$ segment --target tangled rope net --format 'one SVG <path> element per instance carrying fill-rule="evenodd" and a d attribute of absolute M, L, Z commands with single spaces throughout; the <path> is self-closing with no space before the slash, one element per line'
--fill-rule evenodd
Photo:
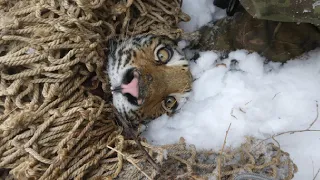
<path fill-rule="evenodd" d="M 126 1 L 110 0 L 0 0 L 0 144 L 0 168 L 10 169 L 10 175 L 6 179 L 38 179 L 42 180 L 59 179 L 74 179 L 127 178 L 131 179 L 137 177 L 165 179 L 169 177 L 178 178 L 216 176 L 229 178 L 242 172 L 264 172 L 280 179 L 291 179 L 294 171 L 293 164 L 288 155 L 275 147 L 277 155 L 262 162 L 256 162 L 262 156 L 255 156 L 246 151 L 241 156 L 242 162 L 234 165 L 230 165 L 231 160 L 240 150 L 218 155 L 213 152 L 197 152 L 194 147 L 186 148 L 184 141 L 178 144 L 165 146 L 152 146 L 145 142 L 141 143 L 148 152 L 162 168 L 161 173 L 156 171 L 147 161 L 145 155 L 133 140 L 125 139 L 122 133 L 122 128 L 116 123 L 112 106 L 109 101 L 108 81 L 103 71 L 106 59 L 104 51 L 107 47 L 106 42 L 111 38 L 123 38 L 137 34 L 151 33 L 166 35 L 176 39 L 182 32 L 176 25 L 181 21 L 186 21 L 190 18 L 180 10 L 181 0 L 130 0 Z M 277 169 L 282 168 L 289 170 L 281 177 L 274 173 Z M 98 89 L 103 89 L 104 97 L 95 96 L 92 92 Z M 219 166 L 214 160 L 219 157 Z"/>
<path fill-rule="evenodd" d="M 142 143 L 143 145 L 162 167 L 161 172 L 161 176 L 157 176 L 157 172 L 150 165 L 146 165 L 144 159 L 138 160 L 139 164 L 147 174 L 151 174 L 150 179 L 188 179 L 203 180 L 212 177 L 216 177 L 218 179 L 233 180 L 234 178 L 251 175 L 251 177 L 261 177 L 265 180 L 274 179 L 280 179 L 287 180 L 292 179 L 295 172 L 297 172 L 297 168 L 290 158 L 288 153 L 283 152 L 280 148 L 272 143 L 267 144 L 256 139 L 249 138 L 237 149 L 228 148 L 223 152 L 209 150 L 207 151 L 197 151 L 194 145 L 190 145 L 188 148 L 185 141 L 182 137 L 179 143 L 170 145 L 158 146 L 152 146 L 146 143 Z M 128 164 L 124 164 L 124 170 L 120 172 L 119 179 L 142 179 L 146 176 L 140 172 L 140 170 Z M 133 145 L 135 141 L 126 141 Z M 131 155 L 127 154 L 127 157 L 131 158 Z"/>

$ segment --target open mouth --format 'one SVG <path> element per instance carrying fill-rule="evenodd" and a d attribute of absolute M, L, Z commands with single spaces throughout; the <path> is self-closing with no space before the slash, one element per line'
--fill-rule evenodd
<path fill-rule="evenodd" d="M 123 78 L 121 86 L 119 87 L 121 92 L 128 100 L 131 104 L 138 106 L 142 104 L 143 103 L 143 99 L 141 93 L 141 88 L 142 84 L 141 77 L 138 71 L 134 68 L 130 69 L 125 73 L 125 74 Z"/>

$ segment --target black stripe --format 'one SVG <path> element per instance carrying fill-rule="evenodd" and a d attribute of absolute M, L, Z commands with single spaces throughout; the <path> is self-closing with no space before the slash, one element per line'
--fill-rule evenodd
<path fill-rule="evenodd" d="M 143 37 L 139 36 L 135 36 L 137 37 L 133 38 L 133 42 L 134 41 L 140 42 Z"/>
<path fill-rule="evenodd" d="M 125 120 L 128 121 L 130 119 L 126 111 L 124 111 Z"/>
<path fill-rule="evenodd" d="M 128 51 L 123 51 L 122 50 L 121 55 L 119 58 L 119 62 L 117 67 L 117 71 L 119 71 L 119 70 L 122 65 L 124 55 L 126 58 L 128 55 Z"/>
<path fill-rule="evenodd" d="M 125 109 L 124 105 L 122 105 L 122 108 L 125 120 L 128 120 L 129 117 Z"/>
<path fill-rule="evenodd" d="M 140 42 L 133 41 L 135 42 L 131 43 L 135 46 L 133 47 L 140 48 L 141 48 L 141 46 Z"/>
<path fill-rule="evenodd" d="M 132 52 L 133 58 L 136 58 L 137 56 L 137 54 L 135 50 L 133 51 Z"/>
<path fill-rule="evenodd" d="M 132 56 L 130 52 L 129 51 L 125 54 L 127 55 L 126 58 L 125 63 L 124 61 L 123 67 L 125 67 L 130 61 L 131 63 L 131 60 Z M 133 52 L 134 52 L 134 51 L 133 50 Z"/>
<path fill-rule="evenodd" d="M 139 118 L 139 114 L 135 111 L 131 110 L 130 112 L 136 117 L 134 118 Z"/>
<path fill-rule="evenodd" d="M 121 57 L 123 55 L 123 51 L 124 47 L 123 47 L 119 49 L 118 52 L 118 57 Z"/>
<path fill-rule="evenodd" d="M 123 51 L 124 47 L 123 47 L 119 49 L 118 52 L 118 57 L 117 62 L 118 60 L 118 66 L 116 67 L 117 71 L 118 72 L 121 65 L 123 53 L 125 53 Z"/>
<path fill-rule="evenodd" d="M 112 65 L 114 67 L 115 67 L 116 61 L 115 51 L 111 52 L 110 51 L 110 55 L 113 60 Z"/>

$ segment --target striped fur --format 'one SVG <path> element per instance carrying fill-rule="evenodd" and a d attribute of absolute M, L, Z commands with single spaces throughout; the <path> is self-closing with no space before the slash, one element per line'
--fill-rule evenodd
<path fill-rule="evenodd" d="M 143 103 L 139 105 L 130 103 L 130 102 L 126 96 L 119 92 L 113 93 L 113 103 L 119 112 L 128 119 L 139 121 L 150 118 L 154 118 L 166 113 L 165 109 L 161 105 L 164 99 L 168 96 L 174 96 L 177 100 L 180 108 L 191 88 L 192 77 L 188 65 L 188 61 L 180 54 L 174 41 L 165 36 L 145 35 L 140 35 L 128 39 L 124 41 L 111 43 L 109 52 L 107 72 L 110 80 L 111 86 L 113 88 L 120 86 L 123 82 L 127 72 L 131 69 L 136 69 L 140 74 L 139 84 L 141 80 L 139 91 L 143 94 Z M 169 47 L 173 52 L 170 60 L 165 64 L 159 64 L 156 60 L 157 58 L 156 54 L 159 48 L 164 46 Z"/>

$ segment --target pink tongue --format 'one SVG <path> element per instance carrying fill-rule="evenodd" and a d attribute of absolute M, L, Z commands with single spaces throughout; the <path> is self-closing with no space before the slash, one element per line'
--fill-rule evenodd
<path fill-rule="evenodd" d="M 138 78 L 136 77 L 135 76 L 129 84 L 123 84 L 121 85 L 122 91 L 123 94 L 128 93 L 137 98 L 138 98 L 139 94 L 139 91 Z"/>

